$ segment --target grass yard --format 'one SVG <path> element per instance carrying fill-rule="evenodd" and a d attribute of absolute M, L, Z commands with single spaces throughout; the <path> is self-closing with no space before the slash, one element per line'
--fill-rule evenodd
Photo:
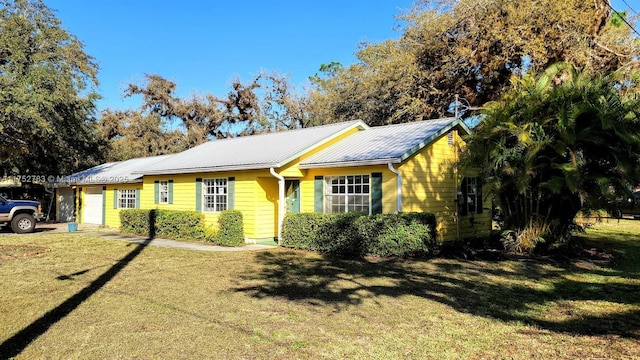
<path fill-rule="evenodd" d="M 19 359 L 62 358 L 152 359 L 156 358 L 301 359 L 332 358 L 404 359 L 583 358 L 640 358 L 640 221 L 623 220 L 598 223 L 580 238 L 594 257 L 560 262 L 553 260 L 468 261 L 451 259 L 408 260 L 341 260 L 316 254 L 279 249 L 259 252 L 202 252 L 142 246 L 108 239 L 72 234 L 1 235 L 0 239 L 0 359 L 14 356 Z M 596 249 L 605 249 L 614 256 L 611 260 Z"/>

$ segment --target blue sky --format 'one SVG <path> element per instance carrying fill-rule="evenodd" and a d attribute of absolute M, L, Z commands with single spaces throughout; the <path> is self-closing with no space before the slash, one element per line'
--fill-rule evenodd
<path fill-rule="evenodd" d="M 409 9 L 414 1 L 410 0 L 256 0 L 234 1 L 211 0 L 44 0 L 48 7 L 54 9 L 63 26 L 85 44 L 85 51 L 96 59 L 100 67 L 98 92 L 104 97 L 98 103 L 98 110 L 106 108 L 119 109 L 138 108 L 142 99 L 122 99 L 122 92 L 128 83 L 141 83 L 144 73 L 157 74 L 176 82 L 178 96 L 186 97 L 194 93 L 210 93 L 221 97 L 226 95 L 231 81 L 237 78 L 247 82 L 262 69 L 289 75 L 293 84 L 301 90 L 308 82 L 308 77 L 316 73 L 320 64 L 338 61 L 346 65 L 356 62 L 354 54 L 360 42 L 378 42 L 401 35 L 395 29 L 403 24 L 395 17 Z M 628 5 L 640 12 L 640 0 L 612 0 L 615 9 L 625 9 Z"/>
<path fill-rule="evenodd" d="M 100 67 L 98 92 L 104 97 L 98 104 L 98 108 L 126 109 L 140 106 L 141 99 L 122 99 L 122 91 L 127 83 L 141 83 L 144 73 L 157 74 L 176 82 L 178 96 L 188 96 L 194 93 L 211 93 L 218 96 L 226 96 L 232 79 L 239 78 L 247 82 L 262 69 L 290 75 L 293 84 L 302 89 L 310 76 L 315 74 L 322 63 L 338 61 L 346 65 L 354 62 L 358 44 L 363 41 L 376 42 L 397 37 L 401 34 L 393 29 L 402 23 L 393 18 L 413 3 L 409 0 L 382 1 L 360 0 L 289 1 L 283 0 L 255 1 L 153 0 L 44 0 L 48 7 L 54 9 L 63 26 L 83 42 L 87 53 L 96 59 Z"/>

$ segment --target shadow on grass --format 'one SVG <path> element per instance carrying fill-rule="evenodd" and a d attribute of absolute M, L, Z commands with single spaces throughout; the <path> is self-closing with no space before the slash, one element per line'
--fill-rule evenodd
<path fill-rule="evenodd" d="M 256 261 L 263 266 L 260 271 L 248 273 L 240 280 L 240 284 L 251 284 L 234 289 L 257 298 L 273 297 L 320 306 L 333 306 L 337 312 L 351 305 L 357 305 L 368 299 L 388 297 L 398 298 L 409 295 L 445 304 L 458 311 L 508 322 L 529 324 L 547 330 L 575 335 L 612 335 L 640 339 L 640 310 L 614 312 L 598 309 L 597 301 L 635 306 L 640 305 L 640 284 L 634 280 L 636 273 L 604 268 L 585 269 L 569 264 L 563 265 L 524 261 L 491 262 L 438 259 L 419 261 L 399 260 L 347 260 L 326 256 L 310 256 L 294 251 L 256 253 Z"/>
<path fill-rule="evenodd" d="M 48 312 L 14 335 L 0 344 L 0 359 L 5 359 L 12 358 L 18 355 L 33 341 L 48 331 L 50 327 L 68 315 L 111 280 L 133 260 L 139 255 L 142 251 L 152 240 L 152 237 L 138 244 L 134 249 L 87 286 L 53 309 Z M 88 271 L 87 269 L 73 274 L 60 276 L 59 275 L 58 280 L 66 280 Z"/>

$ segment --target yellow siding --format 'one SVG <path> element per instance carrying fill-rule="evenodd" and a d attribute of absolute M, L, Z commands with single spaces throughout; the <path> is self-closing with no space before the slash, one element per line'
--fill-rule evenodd
<path fill-rule="evenodd" d="M 309 157 L 325 149 L 347 137 L 362 130 L 360 130 L 357 128 L 353 128 L 341 135 L 312 150 L 305 153 L 277 170 L 277 171 L 281 176 L 295 178 L 300 178 L 306 176 L 307 171 L 304 169 L 299 169 L 299 163 Z"/>
<path fill-rule="evenodd" d="M 490 231 L 491 221 L 490 204 L 485 200 L 483 213 L 464 216 L 460 218 L 459 227 L 457 220 L 457 206 L 455 195 L 460 186 L 461 179 L 464 174 L 459 174 L 454 167 L 457 153 L 456 146 L 449 145 L 446 134 L 400 164 L 394 164 L 402 176 L 402 212 L 431 212 L 436 215 L 438 226 L 438 240 L 442 241 L 477 236 L 485 235 Z M 383 182 L 382 190 L 383 202 L 383 213 L 397 213 L 397 190 L 396 175 L 388 170 L 387 166 L 361 166 L 350 167 L 319 169 L 309 169 L 301 181 L 301 212 L 314 212 L 314 198 L 315 176 L 351 175 L 368 174 L 381 171 Z M 462 144 L 462 139 L 454 131 L 454 144 Z"/>
<path fill-rule="evenodd" d="M 425 212 L 431 212 L 436 215 L 438 226 L 438 239 L 442 241 L 475 236 L 485 235 L 490 231 L 491 223 L 490 204 L 484 204 L 485 211 L 481 214 L 462 216 L 457 223 L 457 204 L 455 199 L 456 193 L 459 188 L 463 174 L 459 173 L 454 166 L 457 154 L 456 146 L 448 144 L 447 135 L 444 135 L 408 159 L 398 168 L 403 176 L 403 211 L 408 212 L 414 211 Z M 454 131 L 454 144 L 462 144 L 461 138 Z"/>
<path fill-rule="evenodd" d="M 396 176 L 388 170 L 387 166 L 377 165 L 379 166 L 369 166 L 349 167 L 318 169 L 309 169 L 306 176 L 301 181 L 301 212 L 314 212 L 314 198 L 315 176 L 321 176 L 364 175 L 370 175 L 377 172 L 382 173 L 382 197 L 383 213 L 393 213 L 397 212 Z"/>
<path fill-rule="evenodd" d="M 196 178 L 222 178 L 235 177 L 234 210 L 240 210 L 243 214 L 244 232 L 245 236 L 249 238 L 277 237 L 276 218 L 276 213 L 278 198 L 278 186 L 277 179 L 270 174 L 268 170 L 257 170 L 253 171 L 243 171 L 170 175 L 144 176 L 144 189 L 141 201 L 141 208 L 148 209 L 166 209 L 196 211 Z M 173 180 L 173 204 L 155 204 L 154 185 L 155 180 Z M 216 228 L 219 213 L 211 212 L 204 212 L 205 220 L 207 225 Z"/>
<path fill-rule="evenodd" d="M 122 209 L 118 209 L 114 208 L 114 203 L 115 189 L 121 190 L 128 189 L 140 189 L 140 194 L 141 198 L 140 203 L 142 209 L 142 200 L 144 197 L 142 188 L 143 184 L 137 183 L 139 184 L 124 184 L 106 185 L 106 192 L 105 203 L 103 204 L 103 208 L 105 212 L 104 218 L 105 220 L 105 225 L 111 227 L 120 227 L 120 219 L 119 214 Z"/>

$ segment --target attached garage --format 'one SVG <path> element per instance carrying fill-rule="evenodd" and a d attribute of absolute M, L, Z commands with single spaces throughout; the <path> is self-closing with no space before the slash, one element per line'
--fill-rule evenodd
<path fill-rule="evenodd" d="M 106 163 L 65 177 L 57 183 L 57 194 L 58 222 L 75 221 L 80 224 L 94 224 L 98 225 L 119 224 L 119 209 L 124 208 L 129 208 L 129 206 L 121 206 L 116 203 L 118 192 L 113 188 L 117 184 L 117 189 L 135 191 L 130 200 L 134 201 L 135 208 L 139 206 L 139 192 L 142 188 L 142 174 L 138 174 L 137 171 L 151 164 L 168 159 L 174 155 L 163 155 L 153 157 L 132 159 L 124 161 Z"/>
<path fill-rule="evenodd" d="M 96 224 L 103 225 L 103 217 L 104 205 L 103 192 L 102 187 L 87 187 L 83 189 L 84 195 L 83 218 L 83 222 L 87 224 Z"/>

